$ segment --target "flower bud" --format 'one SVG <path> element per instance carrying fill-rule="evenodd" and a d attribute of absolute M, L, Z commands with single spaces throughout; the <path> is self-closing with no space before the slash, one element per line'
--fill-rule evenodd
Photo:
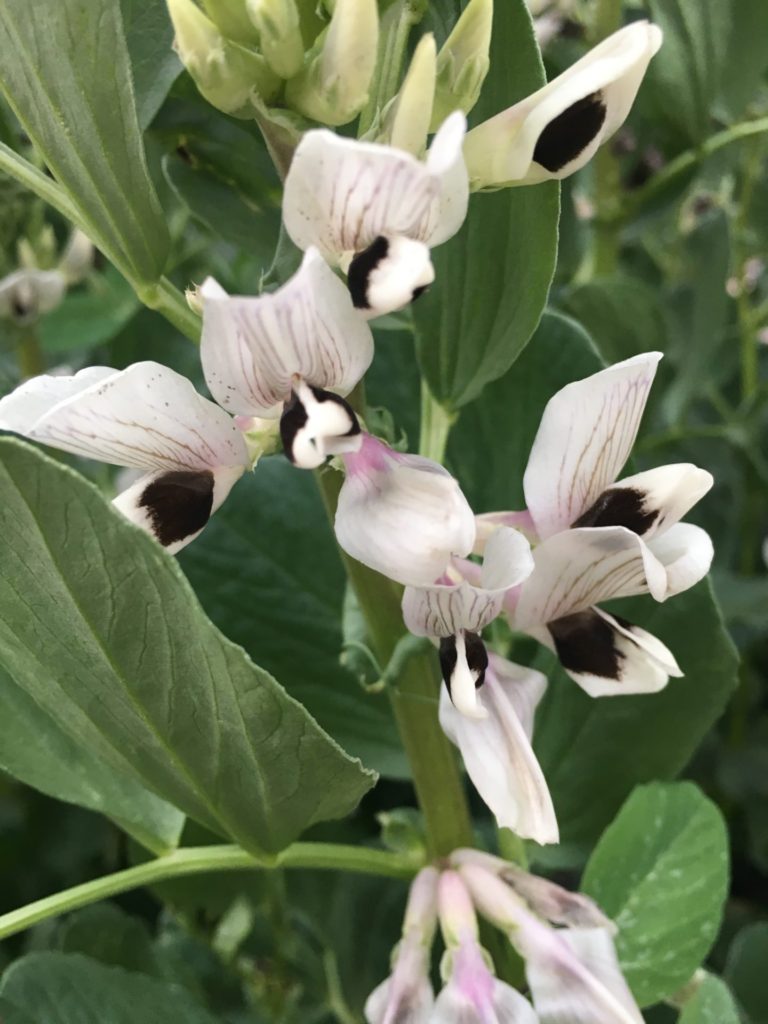
<path fill-rule="evenodd" d="M 256 27 L 249 17 L 246 7 L 246 0 L 202 0 L 203 8 L 215 25 L 226 38 L 241 45 L 252 46 L 258 45 L 259 39 Z"/>
<path fill-rule="evenodd" d="M 383 119 L 384 130 L 377 141 L 387 143 L 398 149 L 404 150 L 419 157 L 423 155 L 432 117 L 432 100 L 435 92 L 437 68 L 437 54 L 434 36 L 430 33 L 422 37 L 415 51 L 401 89 L 385 110 Z"/>
<path fill-rule="evenodd" d="M 474 107 L 490 65 L 489 52 L 493 14 L 493 0 L 470 0 L 450 35 L 439 52 L 437 59 L 437 79 L 432 114 L 431 131 L 435 130 L 449 114 L 459 108 L 466 113 Z"/>
<path fill-rule="evenodd" d="M 321 123 L 334 126 L 349 123 L 367 103 L 369 89 L 376 63 L 378 42 L 378 14 L 376 0 L 337 0 L 329 27 L 318 38 L 309 54 L 304 69 L 287 84 L 286 97 L 288 104 L 299 112 Z"/>
<path fill-rule="evenodd" d="M 286 79 L 295 76 L 301 71 L 304 61 L 304 46 L 301 34 L 299 12 L 294 0 L 245 0 L 247 11 L 252 23 L 258 30 L 260 41 L 260 49 L 271 69 L 282 78 Z"/>
<path fill-rule="evenodd" d="M 255 92 L 266 99 L 273 98 L 279 82 L 260 55 L 225 38 L 213 22 L 190 0 L 166 0 L 175 31 L 175 47 L 180 58 L 193 78 L 202 95 L 213 105 L 222 111 L 234 116 L 248 118 L 253 116 L 254 110 L 249 98 Z"/>
<path fill-rule="evenodd" d="M 79 229 L 75 228 L 72 232 L 59 264 L 59 269 L 64 275 L 69 285 L 75 284 L 83 280 L 91 269 L 93 264 L 94 247 L 87 235 Z"/>

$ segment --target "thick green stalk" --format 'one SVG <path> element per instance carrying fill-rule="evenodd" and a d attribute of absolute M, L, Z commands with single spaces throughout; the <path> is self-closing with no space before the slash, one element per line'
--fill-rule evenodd
<path fill-rule="evenodd" d="M 420 21 L 426 5 L 416 0 L 394 0 L 381 18 L 377 64 L 372 81 L 367 104 L 360 116 L 357 135 L 362 136 L 374 125 L 377 114 L 396 93 L 399 85 L 410 32 L 412 27 Z"/>
<path fill-rule="evenodd" d="M 407 661 L 390 694 L 394 713 L 402 741 L 411 766 L 418 802 L 424 816 L 429 854 L 433 857 L 444 856 L 457 847 L 473 845 L 473 833 L 462 782 L 454 753 L 438 722 L 438 701 L 440 681 L 436 656 L 429 652 L 415 655 Z M 341 552 L 348 575 L 365 617 L 374 651 L 383 668 L 389 663 L 398 641 L 405 633 L 400 606 L 402 588 Z M 339 473 L 327 470 L 317 475 L 329 516 L 333 520 L 342 478 Z"/>
<path fill-rule="evenodd" d="M 275 868 L 306 868 L 340 870 L 408 879 L 413 876 L 418 866 L 409 858 L 399 854 L 358 846 L 317 843 L 295 843 L 272 859 L 262 861 L 233 844 L 181 849 L 167 855 L 62 891 L 0 916 L 0 939 L 26 929 L 37 923 L 132 889 L 187 875 L 224 871 Z"/>
<path fill-rule="evenodd" d="M 165 277 L 155 284 L 143 287 L 133 282 L 131 282 L 140 300 L 148 307 L 160 313 L 185 336 L 196 344 L 199 344 L 202 326 L 200 317 L 191 310 L 180 290 Z"/>
<path fill-rule="evenodd" d="M 43 373 L 45 369 L 45 365 L 37 332 L 33 327 L 23 330 L 19 339 L 17 351 L 18 364 L 22 379 L 30 378 Z"/>
<path fill-rule="evenodd" d="M 456 414 L 451 413 L 434 398 L 429 389 L 426 381 L 422 380 L 421 391 L 421 413 L 419 453 L 438 462 L 443 462 L 449 434 L 452 426 L 456 419 Z"/>

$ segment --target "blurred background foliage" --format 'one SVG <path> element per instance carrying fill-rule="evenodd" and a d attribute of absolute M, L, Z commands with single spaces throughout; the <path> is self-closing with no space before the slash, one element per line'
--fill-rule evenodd
<path fill-rule="evenodd" d="M 651 16 L 667 36 L 627 123 L 595 162 L 563 185 L 558 263 L 546 313 L 533 340 L 510 371 L 463 408 L 449 446 L 449 462 L 477 510 L 519 506 L 526 455 L 543 405 L 555 389 L 608 363 L 654 348 L 665 353 L 635 454 L 637 467 L 690 460 L 714 472 L 715 488 L 692 516 L 715 540 L 713 586 L 739 657 L 738 686 L 732 688 L 733 651 L 703 585 L 667 610 L 638 603 L 638 618 L 672 646 L 688 673 L 659 696 L 599 705 L 555 677 L 538 725 L 537 746 L 558 805 L 565 843 L 554 852 L 531 850 L 533 863 L 576 886 L 588 853 L 636 781 L 679 774 L 698 783 L 720 808 L 729 826 L 732 862 L 731 892 L 710 966 L 730 982 L 746 1021 L 768 1022 L 768 570 L 768 79 L 768 4 L 762 0 L 627 0 L 623 14 Z M 32 952 L 8 976 L 16 991 L 44 976 L 53 999 L 62 963 L 97 989 L 103 964 L 145 975 L 145 989 L 168 1001 L 166 1020 L 353 1024 L 368 991 L 384 975 L 403 902 L 403 886 L 375 879 L 276 873 L 213 876 L 161 885 L 45 924 L 0 945 L 2 965 Z M 354 636 L 355 611 L 313 481 L 273 456 L 243 483 L 180 562 L 212 620 L 284 684 L 346 748 L 384 776 L 352 820 L 314 834 L 357 842 L 376 840 L 385 810 L 413 805 L 407 768 L 385 697 L 364 691 L 366 667 L 342 652 L 343 631 Z M 149 166 L 171 236 L 171 277 L 182 288 L 212 273 L 231 292 L 254 293 L 274 262 L 280 229 L 280 184 L 255 124 L 221 115 L 203 99 L 171 50 L 172 32 L 163 0 L 121 0 Z M 120 368 L 143 357 L 163 361 L 203 385 L 196 349 L 159 315 L 145 308 L 119 273 L 98 254 L 92 273 L 53 311 L 32 324 L 0 319 L 0 390 L 7 393 L 28 373 L 103 364 Z M 56 801 L 4 775 L 0 777 L 0 912 L 146 856 L 105 818 Z M 377 357 L 367 381 L 369 399 L 391 439 L 417 441 L 419 385 L 411 317 L 406 312 L 377 323 Z M 0 173 L 0 278 L 17 269 L 25 248 L 44 269 L 65 245 L 70 225 L 10 178 Z M 549 78 L 577 59 L 590 43 L 593 0 L 534 4 Z M 39 163 L 9 108 L 0 101 L 0 141 Z M 461 2 L 432 3 L 421 25 L 442 40 Z M 117 485 L 108 468 L 77 462 L 108 493 Z M 412 841 L 411 832 L 389 816 L 390 843 Z M 185 843 L 214 841 L 196 825 L 187 825 Z M 674 1011 L 660 1007 L 648 1015 L 657 1024 L 674 1019 Z M 520 642 L 515 658 L 541 656 Z M 740 134 L 739 126 L 762 122 L 763 130 Z M 490 824 L 479 801 L 472 802 L 478 820 Z M 5 1024 L 24 1021 L 9 1010 Z"/>

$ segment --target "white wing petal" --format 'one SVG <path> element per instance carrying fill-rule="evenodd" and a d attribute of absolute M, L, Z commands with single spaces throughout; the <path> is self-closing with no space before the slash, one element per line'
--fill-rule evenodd
<path fill-rule="evenodd" d="M 702 528 L 686 523 L 678 523 L 659 536 L 652 538 L 648 545 L 652 553 L 664 566 L 667 576 L 667 596 L 673 596 L 690 588 L 700 581 L 709 571 L 714 554 L 713 544 L 708 534 Z"/>
<path fill-rule="evenodd" d="M 39 419 L 61 402 L 118 373 L 115 369 L 106 367 L 89 367 L 72 376 L 44 375 L 35 377 L 22 384 L 0 401 L 0 429 L 13 431 L 28 437 L 30 430 Z"/>

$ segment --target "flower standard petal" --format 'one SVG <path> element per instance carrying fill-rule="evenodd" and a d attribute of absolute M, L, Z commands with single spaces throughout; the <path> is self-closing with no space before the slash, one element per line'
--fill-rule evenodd
<path fill-rule="evenodd" d="M 363 376 L 373 358 L 373 339 L 369 328 L 354 309 L 346 289 L 314 247 L 308 250 L 298 272 L 276 292 L 254 297 L 229 296 L 210 278 L 200 288 L 203 301 L 203 330 L 200 355 L 207 384 L 218 403 L 232 413 L 278 418 L 291 393 L 295 376 L 301 377 L 311 386 L 347 395 Z"/>
<path fill-rule="evenodd" d="M 112 368 L 95 366 L 86 368 L 71 376 L 43 375 L 31 378 L 0 400 L 0 429 L 12 431 L 27 437 L 34 423 L 55 406 L 89 388 L 94 384 L 115 376 L 119 372 Z"/>
<path fill-rule="evenodd" d="M 443 574 L 453 554 L 468 555 L 474 541 L 475 527 L 472 512 L 456 480 L 440 465 L 423 457 L 398 453 L 369 435 L 363 435 L 359 452 L 343 455 L 347 474 L 339 496 L 335 522 L 336 539 L 345 551 L 360 562 L 398 582 L 418 586 L 428 585 Z"/>
<path fill-rule="evenodd" d="M 569 527 L 592 505 L 619 474 L 632 448 L 661 353 L 647 353 L 622 362 L 563 388 L 547 404 L 533 445 L 524 477 L 526 502 L 540 537 L 545 538 Z"/>
<path fill-rule="evenodd" d="M 657 26 L 641 21 L 625 27 L 604 40 L 569 69 L 535 93 L 473 129 L 466 138 L 465 153 L 474 187 L 498 187 L 515 184 L 530 184 L 553 178 L 564 178 L 584 166 L 603 142 L 611 136 L 626 119 L 650 61 L 661 45 L 662 33 Z"/>

